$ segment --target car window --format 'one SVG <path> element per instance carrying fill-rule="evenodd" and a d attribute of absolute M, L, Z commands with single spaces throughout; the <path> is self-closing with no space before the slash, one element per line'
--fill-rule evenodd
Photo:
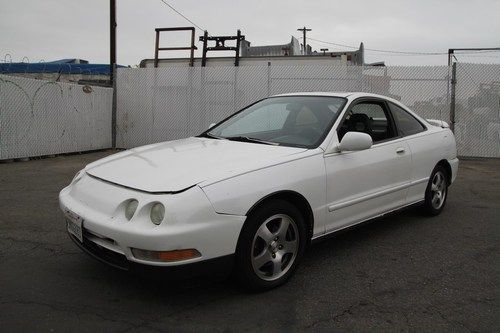
<path fill-rule="evenodd" d="M 251 113 L 247 114 L 238 121 L 230 125 L 221 131 L 221 135 L 228 136 L 241 135 L 241 133 L 249 133 L 248 130 L 251 129 L 251 133 L 255 132 L 274 131 L 282 129 L 283 126 L 290 112 L 286 108 L 286 102 L 281 104 L 277 104 L 267 105 Z"/>
<path fill-rule="evenodd" d="M 203 134 L 224 139 L 255 142 L 312 148 L 317 147 L 328 133 L 335 120 L 341 112 L 346 102 L 346 98 L 321 96 L 281 96 L 267 98 L 252 105 L 233 115 Z"/>
<path fill-rule="evenodd" d="M 424 131 L 425 127 L 414 117 L 409 113 L 400 107 L 392 103 L 390 103 L 391 110 L 397 127 L 401 134 L 401 135 L 405 136 L 415 134 Z"/>
<path fill-rule="evenodd" d="M 353 106 L 348 112 L 338 132 L 339 140 L 348 132 L 351 131 L 362 132 L 368 134 L 372 137 L 373 142 L 380 142 L 391 138 L 396 137 L 392 124 L 384 103 L 376 102 L 361 102 Z"/>
<path fill-rule="evenodd" d="M 355 113 L 360 114 L 366 114 L 369 118 L 376 119 L 383 119 L 387 120 L 387 118 L 382 107 L 378 104 L 368 103 L 359 103 L 352 108 L 352 112 Z"/>
<path fill-rule="evenodd" d="M 318 123 L 318 119 L 310 109 L 306 107 L 303 107 L 298 113 L 296 117 L 295 122 L 297 126 L 305 126 L 314 124 Z"/>

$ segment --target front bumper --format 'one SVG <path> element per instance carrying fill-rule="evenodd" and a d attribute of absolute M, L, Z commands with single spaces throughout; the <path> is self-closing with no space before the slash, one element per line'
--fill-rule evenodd
<path fill-rule="evenodd" d="M 202 190 L 196 186 L 181 193 L 173 194 L 153 194 L 137 191 L 112 184 L 84 175 L 81 179 L 62 190 L 59 196 L 60 208 L 67 214 L 67 210 L 83 219 L 82 227 L 84 238 L 83 244 L 71 237 L 86 252 L 110 265 L 123 269 L 146 266 L 168 267 L 175 271 L 181 267 L 197 263 L 202 263 L 230 256 L 235 253 L 238 237 L 246 217 L 242 216 L 217 214 Z M 170 251 L 194 248 L 201 253 L 200 257 L 174 262 L 162 262 L 137 259 L 132 252 L 132 248 L 151 251 Z M 165 220 L 159 225 L 154 225 L 149 218 L 149 210 L 153 202 L 162 202 L 166 208 Z M 125 218 L 123 211 L 123 203 L 133 198 L 140 202 L 135 214 L 130 221 Z"/>
<path fill-rule="evenodd" d="M 234 266 L 234 255 L 229 255 L 193 263 L 174 266 L 155 266 L 147 265 L 127 260 L 126 256 L 110 250 L 91 241 L 86 236 L 86 232 L 84 231 L 83 243 L 70 233 L 68 233 L 71 240 L 82 250 L 97 260 L 121 270 L 127 271 L 145 277 L 163 281 L 174 280 L 184 280 L 197 278 L 205 276 L 216 277 L 223 277 L 230 274 Z"/>

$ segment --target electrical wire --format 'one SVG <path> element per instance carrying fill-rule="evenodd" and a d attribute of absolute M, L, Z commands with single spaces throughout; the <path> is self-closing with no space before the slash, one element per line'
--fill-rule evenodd
<path fill-rule="evenodd" d="M 410 55 L 443 55 L 449 54 L 446 52 L 423 52 L 403 51 L 387 50 L 377 49 L 365 48 L 365 51 L 377 52 L 386 53 Z M 343 47 L 354 49 L 359 49 L 359 47 L 348 45 L 330 42 L 317 39 L 311 37 L 307 37 L 307 39 L 326 44 Z"/>
<path fill-rule="evenodd" d="M 385 53 L 397 55 L 416 56 L 426 56 L 443 55 L 447 55 L 449 52 L 428 52 L 406 51 L 386 50 L 378 49 L 364 48 L 364 51 Z M 344 47 L 354 49 L 359 49 L 359 47 L 354 46 L 350 45 L 335 43 L 317 39 L 310 37 L 305 37 L 310 40 L 326 44 L 340 47 Z M 498 52 L 498 50 L 489 50 L 467 51 L 462 51 L 456 50 L 455 53 L 459 55 L 472 54 L 491 53 Z M 299 37 L 299 38 L 303 39 L 303 37 Z"/>
<path fill-rule="evenodd" d="M 171 5 L 164 0 L 159 0 L 163 3 L 176 13 L 192 24 L 198 29 L 202 31 L 206 31 L 205 30 L 183 14 Z"/>

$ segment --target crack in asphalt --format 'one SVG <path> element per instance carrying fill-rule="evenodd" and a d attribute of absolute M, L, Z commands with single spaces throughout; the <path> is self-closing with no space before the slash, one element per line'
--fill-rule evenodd
<path fill-rule="evenodd" d="M 427 308 L 429 308 L 433 309 L 435 313 L 436 313 L 446 322 L 450 324 L 453 324 L 458 325 L 464 328 L 470 332 L 476 332 L 473 330 L 464 323 L 460 322 L 461 321 L 451 319 L 449 318 L 445 315 L 435 306 L 430 306 Z"/>
<path fill-rule="evenodd" d="M 367 306 L 371 305 L 375 305 L 375 304 L 369 301 L 359 301 L 345 308 L 338 313 L 329 318 L 320 319 L 304 327 L 304 328 L 309 329 L 314 327 L 318 325 L 319 324 L 338 321 L 341 318 L 347 315 L 352 315 L 354 310 L 358 308 Z"/>

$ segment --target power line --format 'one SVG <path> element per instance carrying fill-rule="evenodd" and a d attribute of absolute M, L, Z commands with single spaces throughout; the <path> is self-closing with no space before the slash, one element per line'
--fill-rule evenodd
<path fill-rule="evenodd" d="M 205 29 L 204 29 L 191 20 L 179 11 L 176 9 L 171 5 L 164 0 L 159 0 L 163 3 L 176 13 L 178 14 L 186 20 L 192 24 L 197 28 L 202 31 L 205 31 Z"/>
<path fill-rule="evenodd" d="M 309 39 L 318 42 L 319 42 L 331 45 L 342 47 L 350 48 L 354 49 L 358 49 L 358 47 L 342 44 L 341 44 L 330 42 L 320 40 L 309 37 L 307 38 Z M 298 38 L 303 38 L 301 37 L 300 37 Z"/>
<path fill-rule="evenodd" d="M 442 53 L 436 54 L 400 54 L 388 53 L 384 53 L 383 56 L 385 57 L 389 57 L 393 56 L 398 57 L 410 57 L 429 56 L 440 56 L 444 55 Z M 374 56 L 376 55 L 374 54 L 379 54 L 381 57 L 380 52 L 366 51 L 366 49 L 365 48 L 366 53 L 368 53 Z"/>
<path fill-rule="evenodd" d="M 418 56 L 437 55 L 447 55 L 449 52 L 427 52 L 409 51 L 405 51 L 387 50 L 377 49 L 365 48 L 365 51 L 387 53 L 398 55 Z M 307 39 L 322 43 L 336 46 L 349 48 L 354 49 L 359 49 L 359 47 L 331 42 L 321 40 L 310 37 Z M 476 51 L 463 51 L 456 54 L 468 54 L 489 53 L 498 52 L 498 50 L 478 50 Z M 298 37 L 301 38 L 303 37 Z"/>
<path fill-rule="evenodd" d="M 407 56 L 405 57 L 412 56 L 440 56 L 448 53 L 441 53 L 437 52 L 435 53 L 420 53 L 416 54 L 412 53 L 393 53 L 385 54 L 385 56 Z M 358 47 L 330 42 L 327 42 L 318 40 L 308 37 L 308 40 L 313 40 L 312 44 L 314 44 L 320 46 L 321 44 L 314 41 L 320 41 L 321 43 L 325 43 L 339 47 L 342 47 L 354 49 L 359 49 L 359 47 Z M 364 48 L 365 52 L 368 53 L 377 52 L 370 49 Z M 303 37 L 298 37 L 294 36 L 295 38 L 300 39 Z M 336 51 L 331 51 L 334 52 L 342 52 L 338 50 Z"/>
<path fill-rule="evenodd" d="M 366 51 L 379 52 L 384 53 L 388 53 L 410 55 L 444 55 L 449 54 L 446 52 L 421 52 L 407 51 L 403 51 L 387 50 L 377 49 L 365 48 Z M 310 37 L 308 37 L 308 39 L 319 42 L 327 44 L 354 49 L 358 49 L 359 47 L 354 46 L 350 45 L 335 43 L 321 40 Z"/>

